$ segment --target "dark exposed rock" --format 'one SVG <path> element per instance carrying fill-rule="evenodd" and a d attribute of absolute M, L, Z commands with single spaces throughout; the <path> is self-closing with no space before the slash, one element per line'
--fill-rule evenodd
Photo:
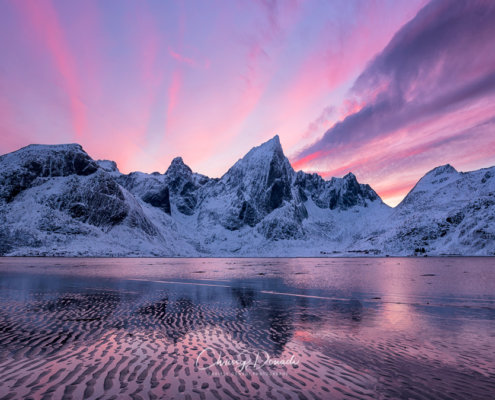
<path fill-rule="evenodd" d="M 67 211 L 72 217 L 95 226 L 106 228 L 117 224 L 121 222 L 126 218 L 128 211 L 128 207 L 125 202 L 125 198 L 119 185 L 104 173 L 100 173 L 88 182 L 82 182 L 78 179 L 71 180 L 70 190 L 59 198 L 59 209 Z"/>
<path fill-rule="evenodd" d="M 229 230 L 236 230 L 246 225 L 253 227 L 275 210 L 280 208 L 294 200 L 292 189 L 292 183 L 294 172 L 283 151 L 277 135 L 273 139 L 253 149 L 242 159 L 237 162 L 220 180 L 212 189 L 212 199 L 218 198 L 221 203 L 227 200 L 220 200 L 228 198 L 229 206 L 224 210 L 223 215 L 211 216 L 219 219 L 222 225 Z"/>
<path fill-rule="evenodd" d="M 486 172 L 481 180 L 481 183 L 485 184 L 489 179 L 493 177 L 493 174 L 489 171 L 487 172 Z"/>
<path fill-rule="evenodd" d="M 300 224 L 296 219 L 292 220 L 288 219 L 266 218 L 258 224 L 257 228 L 258 232 L 262 234 L 266 238 L 270 240 L 279 240 L 300 239 L 304 236 L 304 232 Z"/>
<path fill-rule="evenodd" d="M 175 205 L 178 211 L 186 215 L 191 215 L 195 212 L 198 201 L 198 189 L 209 182 L 209 178 L 203 175 L 193 173 L 191 169 L 184 163 L 182 157 L 175 157 L 172 161 L 164 176 L 164 183 L 169 187 L 170 193 L 171 203 Z"/>
<path fill-rule="evenodd" d="M 143 196 L 143 200 L 148 203 L 155 207 L 161 208 L 167 214 L 171 215 L 171 210 L 170 199 L 169 188 L 166 186 L 157 192 L 148 192 Z"/>
<path fill-rule="evenodd" d="M 11 241 L 11 236 L 9 227 L 7 226 L 6 225 L 4 221 L 0 221 L 0 256 L 1 256 L 7 253 L 12 249 L 13 245 Z"/>
<path fill-rule="evenodd" d="M 284 200 L 291 200 L 291 192 L 289 183 L 284 181 L 278 178 L 273 184 L 270 189 L 270 195 L 268 203 L 268 210 L 271 211 L 281 206 Z"/>
<path fill-rule="evenodd" d="M 239 214 L 239 220 L 243 221 L 246 224 L 252 227 L 256 225 L 256 220 L 255 216 L 256 216 L 254 208 L 246 201 L 245 200 L 242 204 L 241 210 Z"/>
<path fill-rule="evenodd" d="M 269 170 L 266 182 L 266 186 L 269 197 L 264 200 L 265 204 L 264 205 L 268 213 L 280 207 L 284 201 L 290 201 L 292 198 L 291 188 L 292 178 L 294 172 L 291 167 L 282 150 L 278 136 L 271 140 L 275 140 L 273 154 L 272 152 L 270 163 Z"/>
<path fill-rule="evenodd" d="M 309 174 L 299 171 L 296 176 L 294 183 L 299 188 L 300 197 L 303 199 L 311 198 L 319 208 L 340 209 L 344 210 L 358 205 L 366 207 L 369 202 L 379 200 L 379 197 L 368 184 L 359 184 L 355 176 L 351 172 L 342 178 L 332 178 L 328 181 L 323 180 L 318 174 Z"/>
<path fill-rule="evenodd" d="M 304 191 L 300 186 L 298 189 L 298 194 L 299 198 L 302 202 L 306 202 L 308 199 L 308 197 Z"/>
<path fill-rule="evenodd" d="M 193 215 L 199 200 L 198 190 L 203 186 L 212 180 L 206 176 L 194 173 L 183 161 L 181 157 L 176 157 L 164 174 L 157 173 L 147 174 L 139 172 L 134 172 L 127 175 L 122 175 L 118 178 L 118 182 L 124 187 L 136 196 L 140 197 L 145 202 L 161 209 L 166 213 L 171 215 L 173 206 L 181 213 L 187 215 Z"/>
<path fill-rule="evenodd" d="M 170 165 L 165 174 L 173 178 L 181 178 L 185 180 L 189 180 L 193 174 L 191 168 L 184 163 L 182 157 L 177 157 L 172 160 Z"/>
<path fill-rule="evenodd" d="M 120 187 L 111 176 L 101 170 L 88 179 L 83 180 L 75 177 L 70 181 L 69 190 L 61 194 L 58 198 L 53 200 L 53 205 L 59 209 L 68 213 L 73 218 L 85 223 L 107 230 L 126 221 L 133 227 L 137 227 L 148 234 L 156 234 L 156 230 L 152 224 L 146 218 L 133 198 L 128 198 Z"/>
<path fill-rule="evenodd" d="M 332 195 L 330 199 L 329 208 L 334 209 L 339 206 L 343 209 L 347 209 L 358 205 L 367 206 L 366 200 L 373 201 L 378 200 L 378 195 L 373 191 L 369 185 L 365 184 L 359 184 L 355 176 L 351 173 L 350 173 L 343 177 L 343 183 L 339 189 L 332 189 Z"/>
<path fill-rule="evenodd" d="M 196 192 L 199 186 L 195 184 L 191 181 L 188 181 L 183 184 L 182 188 L 179 194 L 175 196 L 176 204 L 178 211 L 186 215 L 193 215 L 194 211 L 197 204 L 197 196 Z"/>
<path fill-rule="evenodd" d="M 462 221 L 464 218 L 464 213 L 462 212 L 457 212 L 456 214 L 449 216 L 446 218 L 446 222 L 453 225 L 459 225 Z"/>

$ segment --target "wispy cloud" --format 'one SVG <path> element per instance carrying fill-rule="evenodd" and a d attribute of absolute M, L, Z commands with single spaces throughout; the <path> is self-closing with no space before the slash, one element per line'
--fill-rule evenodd
<path fill-rule="evenodd" d="M 72 122 L 76 139 L 81 139 L 87 127 L 86 112 L 85 106 L 81 97 L 82 95 L 76 67 L 74 60 L 58 17 L 57 12 L 50 0 L 40 0 L 38 1 L 22 1 L 14 3 L 25 17 L 33 29 L 34 39 L 40 41 L 42 45 L 46 47 L 51 54 L 55 65 L 62 79 L 68 95 L 72 114 Z"/>
<path fill-rule="evenodd" d="M 4 104 L 0 106 L 1 153 L 32 143 L 80 142 L 94 157 L 115 159 L 123 172 L 165 170 L 173 156 L 182 155 L 195 170 L 218 177 L 251 147 L 277 133 L 296 168 L 319 172 L 326 176 L 344 174 L 351 170 L 361 179 L 389 195 L 404 182 L 411 182 L 436 164 L 449 162 L 460 168 L 483 166 L 495 160 L 495 153 L 490 150 L 491 124 L 479 125 L 495 115 L 493 31 L 493 1 L 434 1 L 425 6 L 426 0 L 392 1 L 277 1 L 273 0 L 190 2 L 70 2 L 54 0 L 0 2 L 0 52 L 2 56 L 0 87 Z"/>
<path fill-rule="evenodd" d="M 488 1 L 455 1 L 433 0 L 420 11 L 415 17 L 398 31 L 390 42 L 375 58 L 359 76 L 350 92 L 350 100 L 362 105 L 357 110 L 336 123 L 318 140 L 300 152 L 295 161 L 305 160 L 315 163 L 327 161 L 320 157 L 311 157 L 312 154 L 323 154 L 331 150 L 344 153 L 350 148 L 360 156 L 359 160 L 376 156 L 393 158 L 398 146 L 389 146 L 394 152 L 386 154 L 384 146 L 373 155 L 372 143 L 386 138 L 388 144 L 406 142 L 412 147 L 411 139 L 416 139 L 421 152 L 408 154 L 409 157 L 429 151 L 431 148 L 428 144 L 432 135 L 440 135 L 441 129 L 434 130 L 437 120 L 446 115 L 450 116 L 461 109 L 480 107 L 478 103 L 482 99 L 484 112 L 477 116 L 483 119 L 495 114 L 495 109 L 487 106 L 495 94 L 495 56 L 492 39 L 495 35 L 495 3 Z M 431 128 L 428 136 L 422 135 L 420 130 L 414 131 L 407 128 L 424 121 Z M 338 167 L 329 167 L 332 171 L 342 170 L 342 161 L 338 156 L 334 161 L 341 163 Z M 359 161 L 347 163 L 348 169 L 360 168 Z M 406 130 L 407 140 L 403 138 Z"/>

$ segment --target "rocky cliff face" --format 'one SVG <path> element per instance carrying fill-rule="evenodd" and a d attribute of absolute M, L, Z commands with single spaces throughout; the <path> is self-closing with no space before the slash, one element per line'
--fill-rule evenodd
<path fill-rule="evenodd" d="M 172 215 L 172 209 L 185 215 L 193 215 L 199 200 L 199 189 L 212 180 L 203 175 L 194 173 L 183 161 L 181 157 L 176 157 L 164 174 L 157 173 L 147 174 L 139 172 L 134 172 L 128 175 L 121 175 L 117 179 L 120 184 L 145 202 L 153 206 L 161 209 L 166 213 Z"/>
<path fill-rule="evenodd" d="M 116 246 L 126 246 L 124 242 L 132 237 L 142 242 L 153 242 L 159 240 L 161 233 L 145 213 L 139 201 L 116 181 L 115 175 L 119 171 L 102 167 L 85 153 L 81 146 L 73 144 L 56 146 L 32 145 L 0 157 L 0 221 L 2 225 L 0 232 L 3 253 L 19 248 L 20 254 L 85 254 L 93 248 L 94 254 L 103 255 L 111 252 L 110 243 Z M 85 242 L 80 251 L 78 245 Z M 101 237 L 105 239 L 99 244 Z"/>
<path fill-rule="evenodd" d="M 226 229 L 233 231 L 246 227 L 254 227 L 275 210 L 293 204 L 295 200 L 292 183 L 294 172 L 289 162 L 283 153 L 278 136 L 259 146 L 254 148 L 244 157 L 234 164 L 219 181 L 212 185 L 208 186 L 202 196 L 203 201 L 200 208 L 200 223 L 206 226 L 219 222 Z"/>
<path fill-rule="evenodd" d="M 202 187 L 211 181 L 208 177 L 200 174 L 193 173 L 191 169 L 186 165 L 184 163 L 181 157 L 177 157 L 172 162 L 165 174 L 164 182 L 170 190 L 172 201 L 178 212 L 187 215 L 194 215 L 200 196 L 199 191 Z"/>
<path fill-rule="evenodd" d="M 0 157 L 0 200 L 7 202 L 13 201 L 17 195 L 26 189 L 41 182 L 45 179 L 56 177 L 66 177 L 72 175 L 87 176 L 96 172 L 99 166 L 83 151 L 81 146 L 76 144 L 70 144 L 68 145 L 49 146 L 47 145 L 31 145 L 9 154 L 4 155 Z"/>
<path fill-rule="evenodd" d="M 350 173 L 342 178 L 332 178 L 328 181 L 323 180 L 318 174 L 309 174 L 299 171 L 296 176 L 295 185 L 299 188 L 299 192 L 304 200 L 311 198 L 316 205 L 321 208 L 336 209 L 346 210 L 355 206 L 361 206 L 366 207 L 371 202 L 376 201 L 380 201 L 379 196 L 366 184 L 359 184 L 354 174 Z"/>
<path fill-rule="evenodd" d="M 325 180 L 318 175 L 294 171 L 284 154 L 278 136 L 251 150 L 219 179 L 212 179 L 192 171 L 180 157 L 174 159 L 166 172 L 149 174 L 138 172 L 122 175 L 114 162 L 105 160 L 95 161 L 77 144 L 52 146 L 32 145 L 0 157 L 0 254 L 27 255 L 96 255 L 191 256 L 202 255 L 225 256 L 302 256 L 328 254 L 340 256 L 362 254 L 380 255 L 445 254 L 495 255 L 495 167 L 467 173 L 459 173 L 449 165 L 436 168 L 424 176 L 399 206 L 393 209 L 385 205 L 369 185 L 360 184 L 352 173 L 340 178 Z"/>

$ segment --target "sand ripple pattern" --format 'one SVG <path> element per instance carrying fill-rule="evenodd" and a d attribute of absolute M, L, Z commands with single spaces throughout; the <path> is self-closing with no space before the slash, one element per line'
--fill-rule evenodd
<path fill-rule="evenodd" d="M 389 335 L 381 322 L 384 318 L 400 317 L 400 310 L 391 317 L 386 305 L 371 301 L 367 304 L 356 300 L 329 300 L 271 294 L 253 285 L 198 285 L 150 284 L 129 281 L 122 285 L 89 282 L 87 286 L 68 287 L 66 291 L 51 291 L 38 287 L 28 292 L 2 289 L 0 295 L 0 399 L 283 399 L 363 399 L 390 398 L 433 399 L 490 399 L 495 394 L 495 371 L 493 351 L 493 334 L 485 340 L 477 340 L 475 327 L 461 331 L 470 346 L 462 347 L 463 341 L 434 339 L 422 341 L 402 331 Z M 298 360 L 297 364 L 252 366 L 240 371 L 238 366 L 210 365 L 220 353 L 224 359 L 255 361 L 256 355 L 277 360 Z"/>

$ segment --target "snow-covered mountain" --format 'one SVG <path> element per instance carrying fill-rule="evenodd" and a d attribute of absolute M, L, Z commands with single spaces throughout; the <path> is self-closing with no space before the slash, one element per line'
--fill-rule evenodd
<path fill-rule="evenodd" d="M 436 168 L 424 176 L 396 208 L 385 205 L 369 185 L 360 184 L 352 173 L 340 178 L 325 180 L 318 175 L 294 170 L 283 152 L 279 138 L 276 136 L 267 142 L 252 149 L 218 180 L 193 172 L 180 157 L 174 159 L 165 173 L 120 173 L 114 161 L 94 160 L 77 144 L 61 145 L 31 145 L 0 157 L 0 255 L 126 256 L 321 256 L 444 254 L 495 255 L 495 167 L 467 173 L 459 173 L 449 165 Z"/>
<path fill-rule="evenodd" d="M 449 164 L 433 169 L 424 176 L 393 211 L 384 225 L 385 229 L 378 229 L 375 236 L 369 240 L 379 248 L 389 252 L 403 254 L 409 252 L 413 248 L 419 253 L 452 255 L 456 254 L 495 255 L 495 167 L 469 172 L 458 172 Z"/>

